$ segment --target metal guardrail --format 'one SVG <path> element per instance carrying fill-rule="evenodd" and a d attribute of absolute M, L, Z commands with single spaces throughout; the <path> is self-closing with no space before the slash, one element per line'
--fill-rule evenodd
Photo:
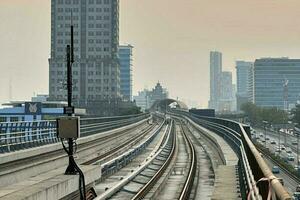
<path fill-rule="evenodd" d="M 6 122 L 0 123 L 0 153 L 4 153 L 24 149 L 31 148 L 48 144 L 59 142 L 59 140 L 56 136 L 56 120 L 40 120 L 42 121 L 20 122 Z M 133 123 L 149 117 L 149 114 L 141 114 L 137 115 L 132 115 L 111 117 L 85 118 L 80 119 L 80 125 L 81 137 L 83 137 L 109 130 Z"/>
<path fill-rule="evenodd" d="M 244 188 L 246 194 L 250 193 L 252 199 L 260 199 L 260 195 L 263 199 L 267 199 L 268 193 L 270 192 L 269 183 L 267 182 L 261 182 L 256 186 L 257 181 L 263 178 L 267 178 L 270 182 L 271 187 L 273 192 L 275 193 L 276 199 L 285 200 L 291 199 L 290 195 L 272 173 L 270 169 L 252 142 L 249 137 L 250 133 L 250 128 L 247 126 L 237 122 L 229 120 L 217 118 L 203 117 L 188 113 L 187 112 L 177 111 L 176 113 L 187 116 L 194 119 L 197 118 L 201 125 L 210 129 L 213 129 L 228 141 L 231 146 L 235 146 L 234 150 L 238 153 L 240 160 L 239 164 L 240 166 L 240 173 L 245 178 L 239 180 L 241 181 L 245 180 L 246 188 Z M 245 197 L 245 193 L 243 196 Z"/>
<path fill-rule="evenodd" d="M 226 127 L 221 127 L 217 124 L 201 120 L 193 116 L 188 116 L 190 119 L 204 127 L 210 130 L 212 130 L 223 138 L 228 142 L 235 152 L 239 158 L 242 158 L 244 151 L 243 145 L 241 141 L 240 136 L 239 134 L 233 131 L 233 132 Z M 247 166 L 247 161 L 240 159 L 238 163 L 237 162 L 239 172 L 240 182 L 240 191 L 243 199 L 246 199 L 247 194 L 247 190 L 248 191 L 252 190 L 252 185 L 255 185 L 255 181 L 250 179 L 251 170 L 249 173 Z M 258 198 L 252 198 L 255 199 L 260 199 Z M 226 134 L 223 133 L 225 132 Z"/>
<path fill-rule="evenodd" d="M 248 164 L 244 165 L 244 171 L 248 173 L 248 177 L 244 175 L 248 180 L 248 188 L 245 189 L 248 194 L 250 191 L 253 198 L 256 193 L 257 195 L 256 186 L 256 182 L 262 178 L 266 178 L 271 181 L 271 186 L 276 195 L 277 199 L 284 200 L 292 199 L 285 189 L 272 173 L 270 169 L 263 159 L 258 151 L 252 142 L 249 137 L 249 133 L 245 132 L 245 128 L 248 129 L 248 128 L 241 124 L 234 121 L 227 120 L 218 118 L 208 118 L 196 116 L 197 117 L 208 122 L 214 123 L 226 128 L 239 135 L 241 142 L 242 152 L 245 156 L 240 158 L 248 158 Z M 258 190 L 263 199 L 267 199 L 268 194 L 270 190 L 268 182 L 262 182 L 257 185 Z M 250 166 L 250 169 L 246 170 L 248 165 Z M 255 186 L 252 190 L 249 186 Z M 254 180 L 250 180 L 248 179 L 254 177 Z M 251 184 L 252 181 L 252 185 Z"/>

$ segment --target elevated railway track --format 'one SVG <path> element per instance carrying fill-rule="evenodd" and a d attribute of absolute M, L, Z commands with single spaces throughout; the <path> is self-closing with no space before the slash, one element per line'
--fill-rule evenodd
<path fill-rule="evenodd" d="M 218 199 L 247 199 L 258 200 L 266 198 L 272 190 L 272 199 L 287 200 L 292 199 L 285 189 L 272 173 L 249 138 L 247 132 L 249 128 L 236 122 L 217 118 L 208 118 L 192 115 L 187 112 L 173 111 L 168 114 L 172 117 L 166 120 L 164 115 L 157 113 L 154 118 L 154 123 L 149 123 L 150 116 L 140 118 L 136 121 L 115 121 L 115 126 L 111 123 L 98 121 L 94 119 L 87 124 L 83 122 L 82 130 L 86 131 L 85 136 L 77 142 L 77 161 L 85 169 L 95 169 L 99 171 L 96 178 L 85 187 L 89 189 L 93 188 L 96 190 L 89 190 L 90 197 L 94 199 L 92 193 L 97 194 L 96 200 L 105 199 L 196 199 L 203 197 Z M 59 143 L 46 145 L 10 152 L 1 153 L 0 168 L 0 178 L 1 186 L 17 184 L 30 177 L 39 176 L 54 168 L 65 166 L 67 158 L 64 154 Z M 79 199 L 79 193 L 75 190 L 66 194 L 62 194 L 61 199 Z M 212 186 L 206 191 L 201 189 L 203 183 L 202 178 L 210 181 Z M 270 180 L 271 191 L 268 182 L 256 183 L 264 177 Z M 15 176 L 18 174 L 19 179 L 10 180 L 10 176 Z M 226 190 L 233 191 L 225 195 L 221 192 Z M 110 131 L 100 132 L 106 129 L 116 128 Z M 14 197 L 12 192 L 5 197 Z M 14 160 L 10 155 L 16 154 Z M 209 170 L 205 169 L 209 165 Z"/>

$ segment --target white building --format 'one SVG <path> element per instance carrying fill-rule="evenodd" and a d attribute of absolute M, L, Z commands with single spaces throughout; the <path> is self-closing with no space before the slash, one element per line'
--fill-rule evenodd
<path fill-rule="evenodd" d="M 51 0 L 51 56 L 49 60 L 49 91 L 51 100 L 62 101 L 66 100 L 67 93 L 65 88 L 66 80 L 66 46 L 70 44 L 70 25 L 73 24 L 74 28 L 74 55 L 75 61 L 72 67 L 73 74 L 73 101 L 75 106 L 88 107 L 93 107 L 95 103 L 106 101 L 112 102 L 120 98 L 120 73 L 118 57 L 119 33 L 119 0 Z"/>

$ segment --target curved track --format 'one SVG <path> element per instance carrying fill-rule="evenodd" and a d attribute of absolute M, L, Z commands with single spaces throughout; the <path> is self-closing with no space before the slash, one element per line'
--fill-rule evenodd
<path fill-rule="evenodd" d="M 141 199 L 178 199 L 183 200 L 188 199 L 192 191 L 197 170 L 197 157 L 195 148 L 193 143 L 189 137 L 186 129 L 183 128 L 181 122 L 177 121 L 175 126 L 172 120 L 170 127 L 166 131 L 163 139 L 159 145 L 158 143 L 159 148 L 155 151 L 155 155 L 151 156 L 151 159 L 146 161 L 143 166 L 129 177 L 122 181 L 115 188 L 111 188 L 106 194 L 102 194 L 98 199 L 130 199 L 134 200 Z M 172 180 L 168 180 L 171 174 L 175 175 L 177 184 L 173 184 Z M 176 190 L 171 192 L 167 188 L 173 187 Z M 167 193 L 172 193 L 173 197 L 168 197 Z"/>

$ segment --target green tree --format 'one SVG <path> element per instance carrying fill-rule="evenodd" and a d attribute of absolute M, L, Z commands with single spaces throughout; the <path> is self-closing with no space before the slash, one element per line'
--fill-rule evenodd
<path fill-rule="evenodd" d="M 249 119 L 252 124 L 256 126 L 260 126 L 263 125 L 262 121 L 267 121 L 272 124 L 280 124 L 287 123 L 288 119 L 288 113 L 287 113 L 283 110 L 281 110 L 275 107 L 269 108 L 265 108 L 254 105 L 256 104 L 250 103 L 246 103 L 241 106 L 241 109 Z M 300 110 L 299 109 L 299 113 L 300 114 Z M 299 116 L 300 119 L 300 115 Z"/>

